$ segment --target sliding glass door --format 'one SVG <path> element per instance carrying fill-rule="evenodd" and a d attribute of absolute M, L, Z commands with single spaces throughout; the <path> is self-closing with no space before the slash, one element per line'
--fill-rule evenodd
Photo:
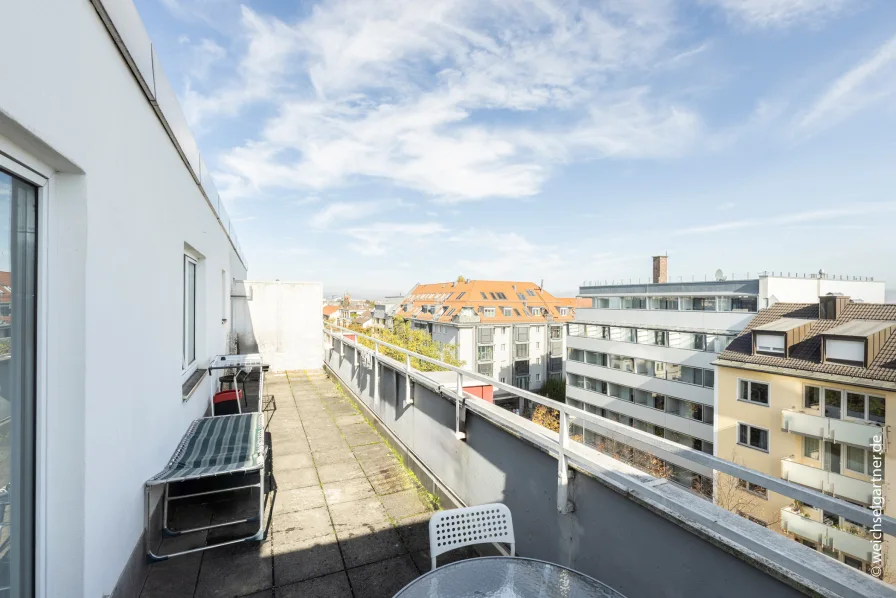
<path fill-rule="evenodd" d="M 37 263 L 36 248 L 37 220 L 37 188 L 0 170 L 0 598 L 33 595 L 34 565 L 34 505 L 36 294 Z"/>

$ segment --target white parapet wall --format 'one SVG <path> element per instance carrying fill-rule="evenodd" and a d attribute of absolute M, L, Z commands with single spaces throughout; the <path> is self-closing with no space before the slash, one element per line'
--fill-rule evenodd
<path fill-rule="evenodd" d="M 315 282 L 281 282 L 237 281 L 232 292 L 233 308 L 233 330 L 238 336 L 240 352 L 245 353 L 259 352 L 274 371 L 309 369 L 319 369 L 323 363 L 322 340 L 322 284 Z"/>

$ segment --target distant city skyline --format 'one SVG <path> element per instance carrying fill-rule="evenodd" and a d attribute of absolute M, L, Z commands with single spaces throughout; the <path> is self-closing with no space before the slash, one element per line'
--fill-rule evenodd
<path fill-rule="evenodd" d="M 138 8 L 237 228 L 254 279 L 321 280 L 326 289 L 397 290 L 452 277 L 540 280 L 555 294 L 568 293 L 587 280 L 649 277 L 649 255 L 669 252 L 672 278 L 766 270 L 834 273 L 896 281 L 896 265 L 874 239 L 887 237 L 895 212 L 896 156 L 896 4 L 888 2 L 726 0 L 582 3 L 443 0 L 422 4 L 383 0 L 302 2 L 207 0 L 137 0 Z"/>

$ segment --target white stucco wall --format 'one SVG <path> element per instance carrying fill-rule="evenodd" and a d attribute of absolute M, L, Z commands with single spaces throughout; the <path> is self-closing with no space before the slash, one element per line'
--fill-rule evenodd
<path fill-rule="evenodd" d="M 85 0 L 34 0 L 3 3 L 3 21 L 7 23 L 0 41 L 0 149 L 45 171 L 51 179 L 41 200 L 39 234 L 43 255 L 38 351 L 43 365 L 39 372 L 38 471 L 38 583 L 42 596 L 99 597 L 110 593 L 142 532 L 143 482 L 164 466 L 191 419 L 201 416 L 207 407 L 208 381 L 185 403 L 181 398 L 182 291 L 184 245 L 199 253 L 197 362 L 224 350 L 228 324 L 220 320 L 225 299 L 221 276 L 245 278 L 245 272 L 224 231 L 89 1 Z"/>
<path fill-rule="evenodd" d="M 273 371 L 319 369 L 323 364 L 322 323 L 319 312 L 322 301 L 322 284 L 314 282 L 266 282 L 244 281 L 236 284 L 241 290 L 237 293 L 248 297 L 235 297 L 233 305 L 234 310 L 233 331 L 238 334 L 241 352 L 260 352 Z"/>
<path fill-rule="evenodd" d="M 761 277 L 760 282 L 760 299 L 767 298 L 771 300 L 770 305 L 776 301 L 785 302 L 799 302 L 812 303 L 818 301 L 818 297 L 830 293 L 840 293 L 851 298 L 871 303 L 883 303 L 885 299 L 885 281 L 854 281 L 827 279 L 811 279 L 780 277 Z M 765 307 L 764 303 L 760 300 L 760 307 Z"/>

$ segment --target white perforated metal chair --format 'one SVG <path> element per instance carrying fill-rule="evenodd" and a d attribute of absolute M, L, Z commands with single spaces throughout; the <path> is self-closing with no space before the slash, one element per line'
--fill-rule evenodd
<path fill-rule="evenodd" d="M 436 568 L 437 556 L 449 551 L 469 545 L 494 542 L 509 543 L 511 556 L 515 555 L 515 541 L 511 513 L 504 504 L 495 503 L 435 512 L 429 522 L 430 549 L 432 569 Z"/>

